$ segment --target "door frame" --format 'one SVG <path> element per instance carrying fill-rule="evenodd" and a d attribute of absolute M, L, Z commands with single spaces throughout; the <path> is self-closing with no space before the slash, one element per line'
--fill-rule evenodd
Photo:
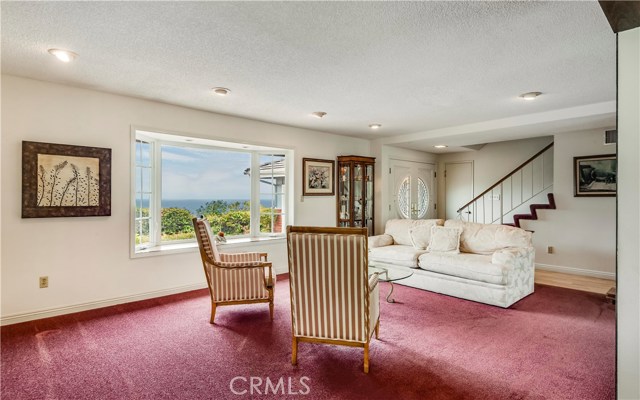
<path fill-rule="evenodd" d="M 443 208 L 442 206 L 443 213 L 441 214 L 446 220 L 447 212 L 447 178 L 446 173 L 447 169 L 447 165 L 454 164 L 470 164 L 471 168 L 471 196 L 472 196 L 469 200 L 473 199 L 473 196 L 475 196 L 475 177 L 474 160 L 461 160 L 457 161 L 445 161 L 443 164 L 443 186 Z"/>
<path fill-rule="evenodd" d="M 438 166 L 437 162 L 431 162 L 419 161 L 390 157 L 388 159 L 389 164 L 388 178 L 388 185 L 387 194 L 388 198 L 386 210 L 387 216 L 386 221 L 390 218 L 392 208 L 394 207 L 395 192 L 394 187 L 395 180 L 393 177 L 393 166 L 395 162 L 404 162 L 416 164 L 421 164 L 430 167 L 434 173 L 432 185 L 432 189 L 434 193 L 430 196 L 433 200 L 433 202 L 436 206 L 434 213 L 437 219 L 438 211 L 437 207 L 438 201 L 438 172 L 437 170 Z"/>

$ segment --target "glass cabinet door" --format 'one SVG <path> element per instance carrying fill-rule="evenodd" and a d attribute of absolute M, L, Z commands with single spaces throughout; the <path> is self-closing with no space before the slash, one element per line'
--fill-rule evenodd
<path fill-rule="evenodd" d="M 371 164 L 367 165 L 365 170 L 364 205 L 364 222 L 365 226 L 369 229 L 370 235 L 373 235 L 373 215 L 374 193 L 374 188 L 373 186 L 374 182 L 373 178 L 374 170 L 374 166 Z"/>
<path fill-rule="evenodd" d="M 347 227 L 351 226 L 350 219 L 351 221 L 350 197 L 351 189 L 350 191 L 351 177 L 350 165 L 348 164 L 338 163 L 338 170 L 338 227 Z"/>
<path fill-rule="evenodd" d="M 354 164 L 354 171 L 353 175 L 354 177 L 353 194 L 354 198 L 353 201 L 353 210 L 354 214 L 353 227 L 363 227 L 363 166 L 359 164 Z"/>
<path fill-rule="evenodd" d="M 374 223 L 374 168 L 375 158 L 356 156 L 338 156 L 338 173 L 337 226 L 342 227 L 368 227 L 369 235 L 373 235 Z"/>

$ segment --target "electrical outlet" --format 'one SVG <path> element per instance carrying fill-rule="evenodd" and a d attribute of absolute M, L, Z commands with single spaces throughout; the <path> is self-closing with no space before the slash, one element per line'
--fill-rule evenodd
<path fill-rule="evenodd" d="M 548 246 L 547 249 L 547 253 L 549 254 L 553 254 L 554 252 L 554 247 L 552 246 Z"/>
<path fill-rule="evenodd" d="M 39 278 L 39 287 L 42 288 L 47 288 L 48 286 L 48 276 L 43 276 Z"/>

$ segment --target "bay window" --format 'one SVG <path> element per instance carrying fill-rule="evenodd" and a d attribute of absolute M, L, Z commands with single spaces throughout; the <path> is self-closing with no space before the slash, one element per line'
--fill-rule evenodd
<path fill-rule="evenodd" d="M 195 236 L 191 220 L 195 216 L 204 216 L 209 222 L 214 234 L 223 233 L 228 242 L 254 240 L 283 237 L 291 214 L 288 206 L 291 202 L 288 187 L 288 162 L 292 159 L 291 150 L 271 147 L 188 137 L 148 131 L 134 130 L 132 155 L 132 210 L 132 244 L 133 254 L 145 253 L 195 244 Z"/>

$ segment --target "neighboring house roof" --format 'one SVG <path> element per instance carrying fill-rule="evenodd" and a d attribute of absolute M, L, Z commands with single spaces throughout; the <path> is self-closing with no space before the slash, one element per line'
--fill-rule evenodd
<path fill-rule="evenodd" d="M 272 177 L 285 177 L 285 160 L 281 159 L 273 162 L 268 162 L 260 165 L 260 176 L 265 178 Z M 244 175 L 250 176 L 251 172 L 251 168 L 246 168 L 244 171 Z"/>

